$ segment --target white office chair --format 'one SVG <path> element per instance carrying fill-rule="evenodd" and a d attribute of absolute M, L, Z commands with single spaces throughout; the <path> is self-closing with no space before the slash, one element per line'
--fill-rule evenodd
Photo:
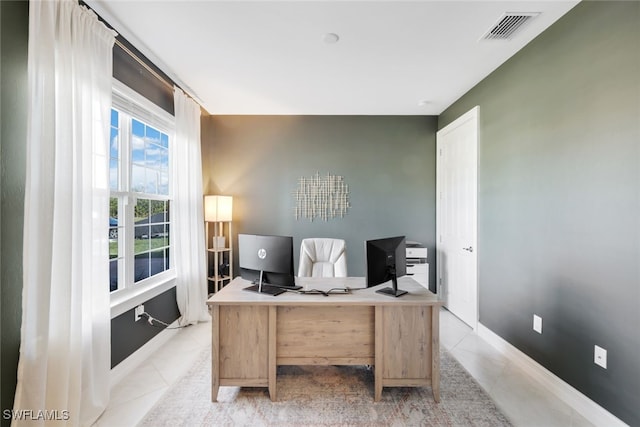
<path fill-rule="evenodd" d="M 344 240 L 327 238 L 310 238 L 302 240 L 301 244 L 298 277 L 347 277 L 346 250 L 346 245 Z"/>

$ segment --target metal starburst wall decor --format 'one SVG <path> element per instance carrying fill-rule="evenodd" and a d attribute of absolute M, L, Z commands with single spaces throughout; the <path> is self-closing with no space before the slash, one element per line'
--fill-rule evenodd
<path fill-rule="evenodd" d="M 294 194 L 295 204 L 294 213 L 296 220 L 302 218 L 306 218 L 312 221 L 316 218 L 320 218 L 325 221 L 338 217 L 343 218 L 350 207 L 349 198 L 349 189 L 342 176 L 333 175 L 328 172 L 326 176 L 322 176 L 317 172 L 313 177 L 300 177 L 298 180 L 298 186 Z"/>

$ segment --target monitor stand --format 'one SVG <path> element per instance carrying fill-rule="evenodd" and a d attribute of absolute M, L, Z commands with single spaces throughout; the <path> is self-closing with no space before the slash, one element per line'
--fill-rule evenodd
<path fill-rule="evenodd" d="M 392 283 L 393 287 L 389 287 L 378 290 L 375 291 L 388 296 L 399 297 L 409 292 L 402 290 L 398 289 L 397 283 L 397 279 L 395 267 L 389 267 L 389 272 L 392 276 Z"/>
<path fill-rule="evenodd" d="M 263 270 L 260 271 L 258 287 L 258 292 L 262 293 L 263 277 Z"/>
<path fill-rule="evenodd" d="M 286 292 L 286 289 L 275 287 L 270 285 L 266 285 L 263 289 L 263 272 L 261 269 L 260 273 L 258 285 L 254 285 L 244 288 L 244 290 L 249 291 L 275 296 L 280 294 Z"/>

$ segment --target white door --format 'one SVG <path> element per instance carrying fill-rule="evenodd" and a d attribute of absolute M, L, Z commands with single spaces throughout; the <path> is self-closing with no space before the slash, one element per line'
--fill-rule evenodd
<path fill-rule="evenodd" d="M 445 306 L 456 316 L 475 329 L 478 321 L 477 262 L 477 157 L 478 135 L 478 107 L 475 107 L 437 133 L 437 263 L 438 293 L 445 301 Z"/>

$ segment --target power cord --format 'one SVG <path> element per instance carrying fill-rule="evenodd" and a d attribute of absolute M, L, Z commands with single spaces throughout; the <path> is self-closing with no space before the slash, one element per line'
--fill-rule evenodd
<path fill-rule="evenodd" d="M 156 327 L 161 328 L 164 326 L 164 329 L 181 329 L 191 325 L 178 326 L 176 327 L 169 327 L 169 324 L 153 317 L 148 313 L 147 312 L 143 312 L 140 316 L 146 316 L 147 318 L 147 322 L 152 326 Z M 155 321 L 161 325 L 154 324 Z"/>

